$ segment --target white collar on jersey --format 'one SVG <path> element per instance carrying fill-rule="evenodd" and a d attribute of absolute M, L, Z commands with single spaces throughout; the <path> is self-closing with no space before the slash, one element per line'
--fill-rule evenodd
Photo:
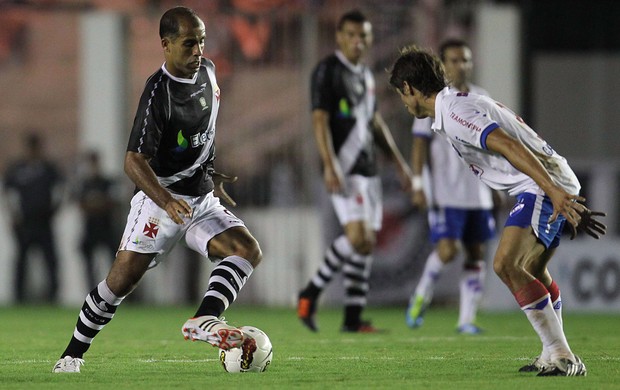
<path fill-rule="evenodd" d="M 358 74 L 362 72 L 364 67 L 362 63 L 361 62 L 356 65 L 350 62 L 340 50 L 335 50 L 335 54 L 342 63 L 353 72 Z"/>
<path fill-rule="evenodd" d="M 433 129 L 440 130 L 442 127 L 442 122 L 441 108 L 444 96 L 450 93 L 450 87 L 448 86 L 442 90 L 436 95 L 435 104 L 435 115 L 434 120 L 432 126 Z"/>
<path fill-rule="evenodd" d="M 173 80 L 180 83 L 195 84 L 197 80 L 198 74 L 198 72 L 195 73 L 192 79 L 182 78 L 176 77 L 169 73 L 165 66 L 166 63 L 164 62 L 161 67 L 161 68 L 166 75 Z"/>

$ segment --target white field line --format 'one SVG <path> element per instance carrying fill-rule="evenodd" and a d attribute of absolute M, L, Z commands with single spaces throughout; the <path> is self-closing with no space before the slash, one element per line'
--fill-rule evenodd
<path fill-rule="evenodd" d="M 136 359 L 138 363 L 156 364 L 161 363 L 183 364 L 190 363 L 200 363 L 219 362 L 218 358 L 208 359 Z M 492 357 L 486 358 L 478 355 L 470 358 L 464 358 L 464 360 L 481 361 L 528 361 L 532 360 L 532 356 L 522 357 L 508 357 L 502 358 Z M 14 360 L 0 361 L 0 366 L 34 364 L 52 364 L 56 360 L 43 360 L 32 359 L 28 360 Z M 371 360 L 366 356 L 339 356 L 337 357 L 323 357 L 322 360 L 357 360 L 364 361 Z M 620 356 L 589 356 L 587 361 L 609 361 L 620 362 Z M 453 357 L 441 356 L 430 356 L 423 360 L 433 361 L 449 359 Z M 302 356 L 290 356 L 283 359 L 289 361 L 302 361 L 307 359 Z M 381 360 L 393 360 L 396 358 L 390 357 L 382 357 Z M 463 356 L 458 358 L 463 360 Z"/>

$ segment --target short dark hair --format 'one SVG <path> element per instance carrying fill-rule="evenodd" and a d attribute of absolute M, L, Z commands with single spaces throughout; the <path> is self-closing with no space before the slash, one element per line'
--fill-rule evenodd
<path fill-rule="evenodd" d="M 463 48 L 461 47 L 469 48 L 469 46 L 466 41 L 456 38 L 451 38 L 442 42 L 442 43 L 439 48 L 439 56 L 442 61 L 445 61 L 445 53 L 447 49 L 454 48 Z"/>
<path fill-rule="evenodd" d="M 427 96 L 440 91 L 447 86 L 447 83 L 443 66 L 439 58 L 429 52 L 412 45 L 401 49 L 399 58 L 395 61 L 390 72 L 390 77 L 389 82 L 391 86 L 401 92 L 405 82 L 410 86 L 418 90 Z"/>
<path fill-rule="evenodd" d="M 179 34 L 180 20 L 185 18 L 189 20 L 194 20 L 197 24 L 200 19 L 196 12 L 191 9 L 186 7 L 179 6 L 167 10 L 162 16 L 160 20 L 159 34 L 161 39 L 165 37 L 175 39 Z"/>
<path fill-rule="evenodd" d="M 342 15 L 339 20 L 337 24 L 337 30 L 340 31 L 343 27 L 346 22 L 350 22 L 362 24 L 368 21 L 364 14 L 360 10 L 354 9 Z"/>

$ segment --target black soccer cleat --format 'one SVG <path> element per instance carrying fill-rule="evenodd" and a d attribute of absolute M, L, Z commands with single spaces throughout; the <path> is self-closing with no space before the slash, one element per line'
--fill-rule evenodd
<path fill-rule="evenodd" d="M 301 291 L 298 298 L 297 314 L 303 325 L 313 332 L 318 332 L 318 327 L 315 322 L 316 304 L 316 298 L 305 295 L 303 291 Z"/>
<path fill-rule="evenodd" d="M 532 372 L 540 372 L 545 366 L 549 364 L 542 361 L 540 356 L 538 356 L 530 363 L 521 367 L 518 371 L 519 372 L 523 372 L 527 373 Z"/>
<path fill-rule="evenodd" d="M 552 362 L 549 366 L 545 366 L 537 375 L 542 377 L 547 376 L 587 376 L 587 370 L 585 365 L 578 356 L 575 355 L 575 361 L 571 361 L 570 359 L 566 358 L 562 358 Z"/>

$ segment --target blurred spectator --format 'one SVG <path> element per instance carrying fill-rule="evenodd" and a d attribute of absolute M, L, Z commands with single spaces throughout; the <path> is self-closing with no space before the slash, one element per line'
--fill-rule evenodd
<path fill-rule="evenodd" d="M 107 258 L 111 260 L 115 258 L 120 234 L 116 234 L 114 219 L 115 212 L 118 202 L 115 184 L 113 180 L 102 173 L 99 154 L 93 150 L 86 155 L 86 163 L 84 177 L 79 181 L 76 196 L 83 218 L 83 234 L 80 244 L 80 249 L 85 263 L 88 286 L 94 285 L 99 281 L 96 276 L 95 257 L 96 249 L 101 248 L 105 250 Z"/>
<path fill-rule="evenodd" d="M 24 41 L 26 34 L 27 26 L 25 21 L 26 17 L 22 11 L 13 9 L 6 9 L 0 15 L 0 65 L 11 59 L 24 54 Z"/>
<path fill-rule="evenodd" d="M 287 2 L 283 0 L 230 0 L 235 10 L 230 20 L 230 27 L 246 60 L 251 61 L 255 61 L 263 59 L 268 48 L 272 34 L 272 15 Z"/>
<path fill-rule="evenodd" d="M 53 218 L 60 205 L 62 177 L 57 166 L 46 157 L 42 138 L 36 132 L 24 136 L 25 156 L 10 164 L 5 173 L 4 184 L 12 228 L 15 233 L 17 242 L 17 253 L 15 275 L 15 298 L 18 303 L 24 302 L 27 295 L 25 283 L 28 257 L 32 248 L 37 247 L 41 252 L 47 268 L 48 292 L 44 297 L 51 302 L 56 302 L 58 290 L 57 254 L 56 246 L 52 229 Z"/>

